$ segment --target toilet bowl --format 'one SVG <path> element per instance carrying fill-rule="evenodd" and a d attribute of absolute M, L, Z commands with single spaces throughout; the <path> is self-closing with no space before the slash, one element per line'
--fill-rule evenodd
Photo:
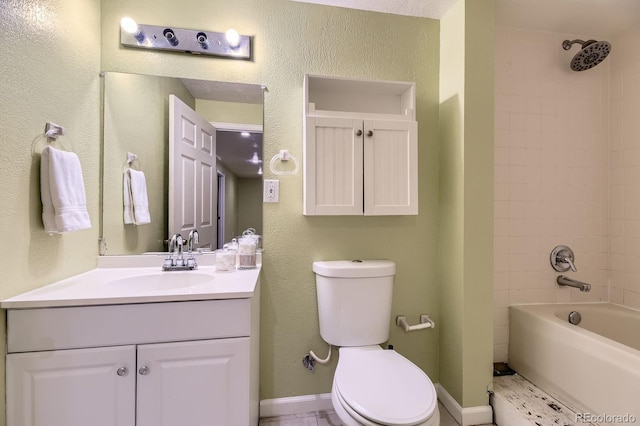
<path fill-rule="evenodd" d="M 332 403 L 337 414 L 345 426 L 378 426 L 382 425 L 393 426 L 438 426 L 440 419 L 435 388 L 426 374 L 411 362 L 393 350 L 385 350 L 377 346 L 349 347 L 340 348 L 338 365 L 334 377 L 331 395 Z"/>
<path fill-rule="evenodd" d="M 394 350 L 385 350 L 379 345 L 388 339 L 389 331 L 392 287 L 396 264 L 386 260 L 360 261 L 344 261 L 313 262 L 313 270 L 316 275 L 320 332 L 326 342 L 340 347 L 339 358 L 334 377 L 331 395 L 332 403 L 337 414 L 345 426 L 438 426 L 440 421 L 435 388 L 428 376 L 418 367 Z"/>

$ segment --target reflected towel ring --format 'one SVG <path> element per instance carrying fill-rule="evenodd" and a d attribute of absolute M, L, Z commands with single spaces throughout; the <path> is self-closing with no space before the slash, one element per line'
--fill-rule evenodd
<path fill-rule="evenodd" d="M 130 152 L 127 152 L 127 158 L 124 164 L 125 171 L 128 167 L 129 168 L 140 171 L 141 169 L 140 161 L 137 155 Z M 134 168 L 134 164 L 138 167 L 136 168 L 135 166 Z"/>
<path fill-rule="evenodd" d="M 288 150 L 280 150 L 279 153 L 273 156 L 270 162 L 270 169 L 273 174 L 283 176 L 296 175 L 299 170 L 299 164 L 297 160 L 294 156 L 290 154 Z M 291 159 L 294 162 L 295 166 L 294 170 L 290 171 L 281 171 L 275 170 L 275 165 L 278 160 L 285 162 Z"/>

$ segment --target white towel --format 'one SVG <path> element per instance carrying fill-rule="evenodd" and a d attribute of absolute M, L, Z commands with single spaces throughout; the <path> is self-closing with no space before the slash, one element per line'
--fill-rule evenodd
<path fill-rule="evenodd" d="M 41 156 L 41 197 L 43 208 L 42 214 L 45 231 L 50 234 L 68 232 L 91 228 L 91 224 L 86 205 L 86 197 L 81 167 L 79 159 L 75 153 L 63 151 L 47 146 L 43 149 Z"/>
<path fill-rule="evenodd" d="M 123 196 L 124 200 L 124 224 L 131 224 L 140 225 L 150 223 L 150 215 L 148 205 L 148 199 L 145 175 L 143 172 L 128 168 L 124 174 Z"/>

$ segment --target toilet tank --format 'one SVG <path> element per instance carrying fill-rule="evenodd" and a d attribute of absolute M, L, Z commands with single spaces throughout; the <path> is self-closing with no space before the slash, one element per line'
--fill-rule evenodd
<path fill-rule="evenodd" d="M 387 260 L 327 261 L 313 263 L 313 270 L 316 275 L 316 283 L 320 333 L 322 337 L 327 343 L 337 346 L 360 346 L 380 344 L 388 339 L 390 322 L 393 280 L 395 272 L 395 263 Z"/>

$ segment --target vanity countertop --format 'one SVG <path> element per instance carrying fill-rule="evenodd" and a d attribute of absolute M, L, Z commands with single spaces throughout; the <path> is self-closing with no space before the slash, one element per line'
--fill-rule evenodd
<path fill-rule="evenodd" d="M 0 303 L 0 307 L 6 309 L 16 309 L 85 306 L 166 302 L 247 298 L 252 297 L 259 278 L 261 268 L 238 270 L 230 272 L 217 272 L 214 266 L 206 264 L 193 271 L 177 271 L 163 272 L 159 263 L 155 266 L 130 266 L 136 262 L 122 258 L 123 262 L 109 262 L 105 264 L 98 263 L 98 267 L 94 269 L 4 300 Z"/>

